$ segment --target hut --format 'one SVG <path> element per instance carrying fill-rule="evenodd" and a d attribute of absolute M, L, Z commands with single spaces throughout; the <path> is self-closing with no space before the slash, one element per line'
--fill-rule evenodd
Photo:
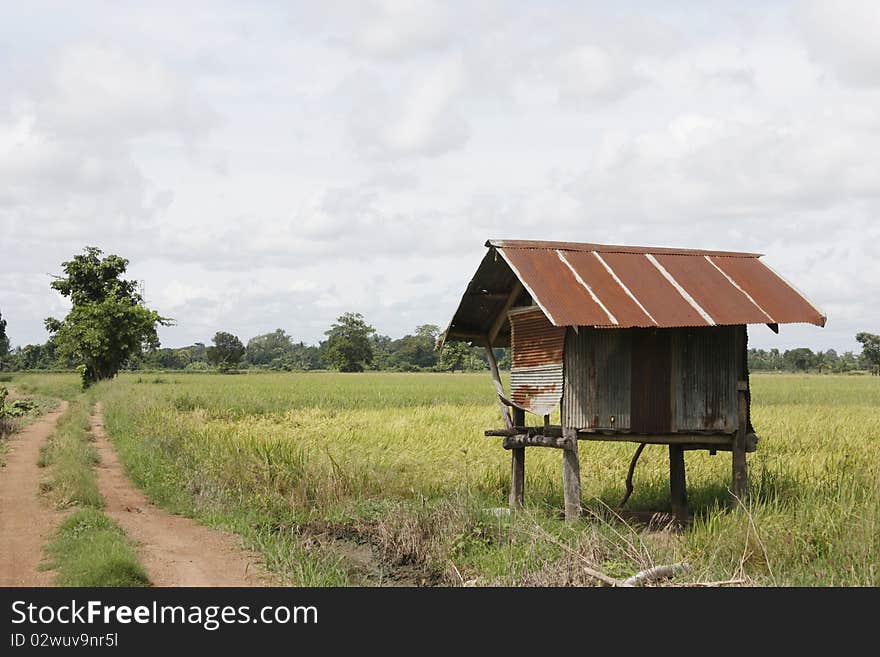
<path fill-rule="evenodd" d="M 443 340 L 462 341 L 485 347 L 505 426 L 484 433 L 502 438 L 512 455 L 510 505 L 518 508 L 524 501 L 525 447 L 561 449 L 566 519 L 573 520 L 581 514 L 579 441 L 628 441 L 640 444 L 626 481 L 630 490 L 634 463 L 645 444 L 668 445 L 672 512 L 683 522 L 688 516 L 684 453 L 688 450 L 729 451 L 732 455 L 732 494 L 741 500 L 747 493 L 747 453 L 755 450 L 758 440 L 750 419 L 750 393 L 747 360 L 747 324 L 765 324 L 776 333 L 780 324 L 805 322 L 824 327 L 826 316 L 754 253 L 538 241 L 488 240 L 488 250 L 464 293 Z M 510 393 L 504 391 L 493 348 L 510 346 L 512 358 Z M 527 425 L 526 412 L 543 418 L 543 423 Z M 550 417 L 560 407 L 560 424 L 551 424 Z"/>

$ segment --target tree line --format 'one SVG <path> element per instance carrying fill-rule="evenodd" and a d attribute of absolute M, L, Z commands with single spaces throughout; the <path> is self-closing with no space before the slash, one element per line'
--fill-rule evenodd
<path fill-rule="evenodd" d="M 345 372 L 376 371 L 416 372 L 423 371 L 477 371 L 488 367 L 484 350 L 452 342 L 439 349 L 440 328 L 434 325 L 420 325 L 412 333 L 396 339 L 379 333 L 358 313 L 346 313 L 337 319 L 325 333 L 327 338 L 314 345 L 298 341 L 281 328 L 250 338 L 246 343 L 230 332 L 217 332 L 209 345 L 202 343 L 180 348 L 161 348 L 145 352 L 132 366 L 136 368 L 198 371 L 216 369 L 222 371 L 249 369 L 260 369 L 276 371 L 301 371 L 333 369 Z M 496 349 L 496 356 L 500 363 L 510 364 L 507 349 Z"/>
<path fill-rule="evenodd" d="M 448 344 L 441 350 L 437 347 L 440 331 L 436 325 L 419 325 L 412 333 L 396 339 L 376 333 L 356 312 L 340 316 L 328 331 L 328 338 L 315 346 L 295 339 L 281 328 L 250 338 L 245 344 L 235 335 L 228 332 L 217 332 L 210 343 L 197 342 L 188 346 L 176 348 L 148 348 L 127 358 L 119 368 L 123 370 L 227 371 L 249 369 L 280 371 L 338 370 L 345 372 L 376 371 L 410 372 L 431 371 L 478 371 L 488 368 L 485 350 L 457 342 Z M 0 358 L 0 370 L 46 370 L 73 369 L 77 366 L 75 360 L 62 356 L 53 337 L 45 343 L 27 345 L 5 352 Z M 510 359 L 507 349 L 497 348 L 495 354 L 501 368 L 509 368 Z"/>
<path fill-rule="evenodd" d="M 183 348 L 161 348 L 156 327 L 172 325 L 173 321 L 146 307 L 135 282 L 123 278 L 129 261 L 116 255 L 103 256 L 101 249 L 90 247 L 62 264 L 63 274 L 55 277 L 50 286 L 71 300 L 72 308 L 64 319 L 46 318 L 45 325 L 51 336 L 46 343 L 11 348 L 6 332 L 7 320 L 0 315 L 0 370 L 79 369 L 85 387 L 98 380 L 112 377 L 121 369 L 217 370 L 226 371 L 248 368 L 289 371 L 332 369 L 350 373 L 370 370 L 393 371 L 473 371 L 487 368 L 485 351 L 460 342 L 449 343 L 439 350 L 440 328 L 429 324 L 417 326 L 412 333 L 396 339 L 380 334 L 358 313 L 344 313 L 325 332 L 326 338 L 315 345 L 296 340 L 282 329 L 250 338 L 245 345 L 235 334 L 219 330 L 208 345 L 199 342 Z M 833 350 L 815 352 L 805 347 L 786 351 L 754 349 L 747 351 L 750 371 L 837 372 L 864 370 L 880 373 L 880 335 L 859 332 L 855 338 L 863 347 L 860 355 L 845 351 L 841 356 Z M 495 349 L 499 367 L 510 368 L 510 350 Z"/>
<path fill-rule="evenodd" d="M 860 332 L 855 338 L 864 346 L 860 355 L 848 350 L 840 355 L 834 349 L 814 351 L 809 348 L 803 347 L 782 351 L 778 349 L 748 349 L 748 366 L 750 371 L 789 372 L 844 373 L 865 370 L 876 373 L 880 364 L 880 336 Z"/>
<path fill-rule="evenodd" d="M 62 263 L 62 274 L 55 277 L 49 286 L 71 300 L 72 308 L 64 319 L 46 318 L 45 325 L 51 336 L 45 344 L 31 344 L 11 349 L 6 332 L 7 321 L 0 314 L 0 370 L 78 369 L 84 387 L 113 376 L 121 369 L 219 370 L 226 371 L 248 368 L 279 370 L 335 369 L 346 372 L 370 370 L 419 371 L 479 370 L 487 366 L 485 354 L 481 350 L 459 343 L 453 343 L 438 349 L 440 330 L 436 325 L 419 325 L 413 333 L 396 339 L 380 334 L 357 313 L 346 313 L 338 318 L 325 333 L 326 339 L 313 346 L 295 340 L 282 329 L 250 338 L 245 346 L 236 335 L 223 331 L 216 332 L 209 347 L 202 342 L 181 348 L 161 348 L 156 328 L 174 324 L 172 320 L 147 307 L 134 281 L 123 278 L 129 261 L 116 255 L 106 255 L 97 247 L 86 247 L 83 252 Z M 502 365 L 510 362 L 506 350 L 498 349 L 496 355 Z"/>

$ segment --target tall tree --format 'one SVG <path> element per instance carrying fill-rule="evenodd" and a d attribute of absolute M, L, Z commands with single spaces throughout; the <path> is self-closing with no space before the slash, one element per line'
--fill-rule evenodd
<path fill-rule="evenodd" d="M 216 333 L 213 338 L 214 346 L 207 348 L 207 356 L 208 362 L 216 366 L 222 371 L 226 371 L 232 367 L 239 364 L 246 351 L 244 346 L 238 337 L 230 333 L 221 331 Z"/>
<path fill-rule="evenodd" d="M 158 348 L 157 325 L 169 325 L 171 321 L 146 307 L 134 281 L 122 279 L 128 265 L 128 260 L 116 255 L 101 256 L 103 252 L 95 247 L 86 247 L 83 253 L 61 264 L 65 275 L 55 277 L 51 287 L 70 299 L 73 307 L 63 321 L 47 317 L 45 324 L 48 331 L 53 334 L 59 357 L 72 360 L 79 364 L 84 388 L 97 381 L 114 377 L 125 361 L 148 348 Z"/>
<path fill-rule="evenodd" d="M 861 332 L 856 335 L 856 339 L 862 346 L 862 358 L 872 366 L 872 373 L 880 373 L 880 336 L 864 332 Z"/>
<path fill-rule="evenodd" d="M 803 347 L 785 351 L 783 355 L 784 361 L 788 364 L 789 368 L 795 371 L 805 371 L 815 366 L 816 362 L 815 355 L 811 349 Z"/>
<path fill-rule="evenodd" d="M 463 342 L 456 341 L 446 343 L 441 351 L 437 368 L 442 371 L 475 371 L 485 369 L 487 365 L 476 354 L 474 348 Z"/>
<path fill-rule="evenodd" d="M 372 363 L 373 353 L 370 337 L 375 333 L 375 329 L 367 324 L 360 313 L 348 313 L 341 315 L 326 333 L 327 337 L 325 359 L 329 365 L 343 372 L 359 372 L 364 370 L 366 366 Z"/>
<path fill-rule="evenodd" d="M 2 317 L 2 313 L 0 313 L 0 361 L 8 354 L 9 350 L 9 340 L 7 336 L 6 331 L 7 322 Z"/>
<path fill-rule="evenodd" d="M 415 335 L 419 337 L 432 340 L 436 348 L 437 340 L 441 332 L 440 328 L 436 325 L 430 324 L 416 326 Z"/>
<path fill-rule="evenodd" d="M 407 335 L 402 338 L 393 341 L 390 346 L 389 363 L 393 368 L 408 371 L 433 368 L 437 363 L 439 355 L 437 349 L 437 337 L 439 333 L 439 328 L 433 325 L 423 325 L 416 328 L 414 335 Z"/>
<path fill-rule="evenodd" d="M 279 328 L 273 332 L 253 337 L 247 342 L 246 357 L 247 362 L 253 365 L 271 365 L 278 368 L 286 356 L 290 355 L 293 350 L 293 343 L 291 338 L 284 330 Z"/>

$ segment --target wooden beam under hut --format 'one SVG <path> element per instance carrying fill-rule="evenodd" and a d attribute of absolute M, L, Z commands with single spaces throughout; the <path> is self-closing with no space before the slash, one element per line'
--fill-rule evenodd
<path fill-rule="evenodd" d="M 570 449 L 572 440 L 562 437 L 554 437 L 538 435 L 518 434 L 519 435 L 506 436 L 502 444 L 505 449 L 512 449 L 529 446 L 548 447 L 562 449 Z"/>
<path fill-rule="evenodd" d="M 736 434 L 722 433 L 678 433 L 647 435 L 629 432 L 617 432 L 588 429 L 579 429 L 576 434 L 578 440 L 622 442 L 628 442 L 663 445 L 678 445 L 684 450 L 730 451 L 734 449 Z M 516 425 L 509 428 L 486 430 L 483 434 L 488 437 L 517 438 L 517 443 L 526 446 L 562 447 L 551 439 L 559 439 L 563 437 L 562 427 L 557 425 L 549 426 L 528 426 Z M 749 432 L 745 437 L 745 451 L 749 453 L 756 451 L 758 436 Z M 505 440 L 505 447 L 515 444 Z"/>

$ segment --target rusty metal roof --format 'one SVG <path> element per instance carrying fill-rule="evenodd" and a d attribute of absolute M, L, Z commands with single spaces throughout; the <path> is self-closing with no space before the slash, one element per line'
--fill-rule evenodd
<path fill-rule="evenodd" d="M 666 327 L 753 324 L 809 323 L 824 327 L 827 317 L 800 292 L 759 259 L 762 255 L 753 253 L 559 242 L 488 240 L 489 251 L 469 285 L 447 332 L 446 340 L 465 340 L 484 345 L 497 317 L 509 306 L 507 295 L 518 278 L 530 298 L 555 326 L 632 327 Z M 504 327 L 493 342 L 496 347 L 509 343 L 509 326 Z"/>

